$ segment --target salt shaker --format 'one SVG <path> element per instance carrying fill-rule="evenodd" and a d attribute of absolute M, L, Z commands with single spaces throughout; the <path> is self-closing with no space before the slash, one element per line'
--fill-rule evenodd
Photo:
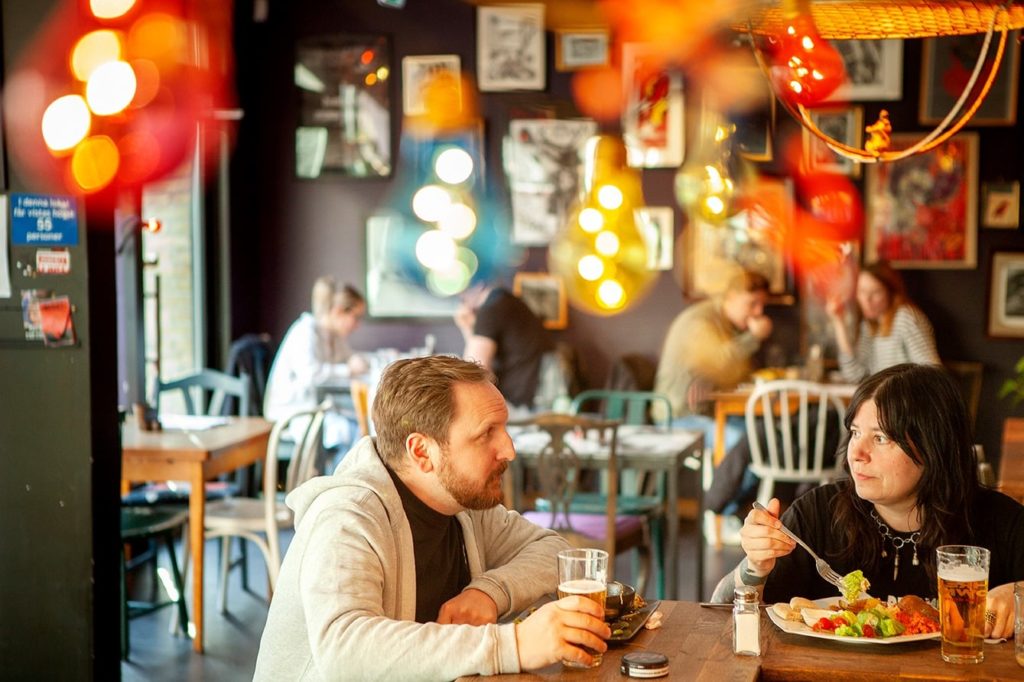
<path fill-rule="evenodd" d="M 760 638 L 759 628 L 760 622 L 758 593 L 754 586 L 740 586 L 735 588 L 733 613 L 734 617 L 734 653 L 741 655 L 760 656 Z"/>

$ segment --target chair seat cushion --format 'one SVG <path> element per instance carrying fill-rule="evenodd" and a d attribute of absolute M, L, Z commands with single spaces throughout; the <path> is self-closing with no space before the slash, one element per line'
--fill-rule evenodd
<path fill-rule="evenodd" d="M 233 529 L 243 529 L 262 532 L 266 530 L 265 513 L 265 502 L 261 499 L 239 497 L 241 498 L 230 498 L 206 504 L 205 524 L 208 529 L 228 530 Z M 278 527 L 291 527 L 293 523 L 292 511 L 284 503 L 277 502 L 275 516 Z"/>
<path fill-rule="evenodd" d="M 607 524 L 605 514 L 570 513 L 568 517 L 572 530 L 577 533 L 596 540 L 605 541 Z M 641 516 L 625 515 L 617 515 L 615 525 L 617 537 L 621 537 L 635 533 L 641 530 L 643 526 L 643 520 Z M 552 528 L 552 516 L 551 512 L 533 511 L 525 511 L 522 516 L 536 525 L 546 528 Z"/>
<path fill-rule="evenodd" d="M 188 504 L 190 489 L 190 483 L 182 481 L 165 482 L 146 484 L 132 490 L 122 497 L 122 506 L 134 506 L 158 504 Z M 205 482 L 206 500 L 219 500 L 239 494 L 238 485 L 232 482 L 216 481 Z"/>

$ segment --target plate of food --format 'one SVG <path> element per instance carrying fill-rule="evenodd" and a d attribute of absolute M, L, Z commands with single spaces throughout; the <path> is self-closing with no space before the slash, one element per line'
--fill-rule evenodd
<path fill-rule="evenodd" d="M 898 644 L 939 638 L 939 614 L 931 604 L 917 596 L 906 596 L 898 600 L 883 601 L 869 596 L 849 603 L 842 597 L 811 600 L 796 596 L 787 604 L 778 602 L 767 609 L 769 617 L 776 626 L 790 634 L 836 641 L 849 644 Z"/>
<path fill-rule="evenodd" d="M 608 641 L 618 642 L 631 640 L 646 623 L 660 604 L 658 600 L 647 602 L 641 595 L 630 596 L 630 603 L 620 605 L 621 611 L 606 609 L 606 620 L 612 632 L 611 636 Z M 522 622 L 544 604 L 557 599 L 557 595 L 553 592 L 544 595 L 517 615 L 511 622 Z M 619 583 L 619 589 L 624 587 Z"/>

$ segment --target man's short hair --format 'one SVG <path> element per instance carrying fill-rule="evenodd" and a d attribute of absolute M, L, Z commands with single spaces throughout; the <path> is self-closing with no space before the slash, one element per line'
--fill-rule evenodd
<path fill-rule="evenodd" d="M 760 273 L 744 269 L 741 269 L 730 278 L 727 287 L 727 291 L 736 292 L 747 292 L 749 293 L 758 292 L 770 293 L 770 285 L 768 279 Z"/>
<path fill-rule="evenodd" d="M 376 441 L 377 449 L 385 462 L 396 471 L 403 466 L 406 440 L 411 433 L 421 433 L 432 438 L 442 445 L 447 444 L 450 425 L 455 416 L 454 385 L 458 383 L 495 383 L 494 375 L 481 365 L 452 356 L 439 355 L 397 361 L 389 365 L 382 374 L 373 403 L 372 416 L 377 434 Z"/>

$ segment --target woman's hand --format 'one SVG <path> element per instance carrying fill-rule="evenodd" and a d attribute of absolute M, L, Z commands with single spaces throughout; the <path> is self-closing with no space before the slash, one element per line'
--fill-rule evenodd
<path fill-rule="evenodd" d="M 983 635 L 988 638 L 1014 638 L 1014 617 L 1015 609 L 1013 589 L 1013 583 L 1007 583 L 988 590 L 986 606 L 986 621 Z M 994 622 L 987 616 L 988 612 L 994 614 Z"/>
<path fill-rule="evenodd" d="M 746 555 L 748 570 L 755 575 L 764 576 L 774 569 L 776 558 L 790 554 L 797 544 L 779 529 L 782 525 L 778 518 L 780 511 L 780 501 L 776 498 L 772 498 L 766 507 L 768 512 L 753 509 L 748 513 L 740 532 L 742 548 Z"/>
<path fill-rule="evenodd" d="M 580 646 L 585 646 L 594 651 L 603 652 L 607 650 L 606 640 L 612 632 L 604 620 L 604 609 L 595 602 L 582 596 L 570 596 L 544 605 L 523 621 L 515 625 L 515 630 L 521 670 L 532 670 L 544 667 L 560 660 L 573 661 L 588 665 L 593 662 L 593 657 Z"/>

